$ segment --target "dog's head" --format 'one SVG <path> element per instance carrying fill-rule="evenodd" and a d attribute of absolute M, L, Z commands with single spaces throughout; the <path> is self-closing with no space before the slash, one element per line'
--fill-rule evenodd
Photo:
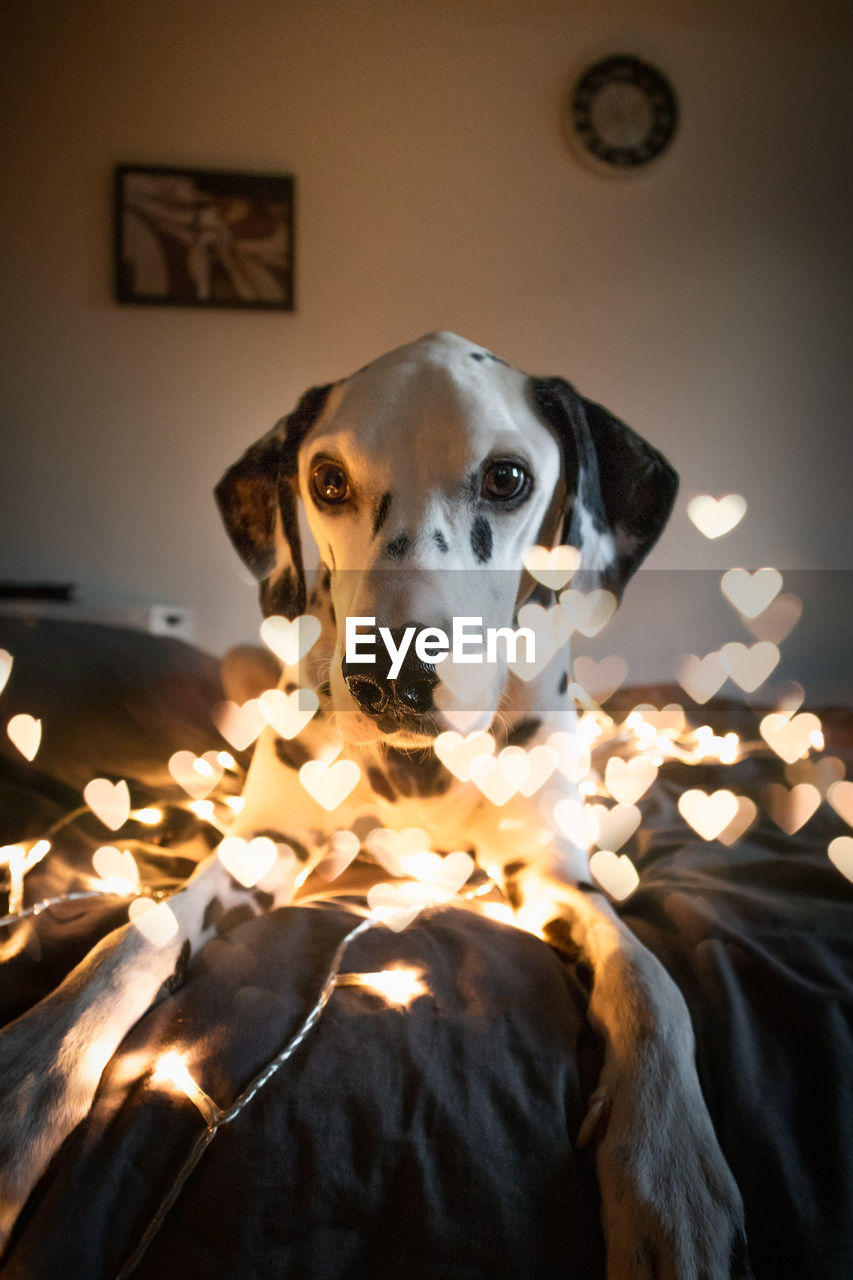
<path fill-rule="evenodd" d="M 343 381 L 307 391 L 294 411 L 251 447 L 217 485 L 216 498 L 235 548 L 258 579 L 263 612 L 294 617 L 306 610 L 306 591 L 297 515 L 300 497 L 327 571 L 337 635 L 330 680 L 333 705 L 344 733 L 355 741 L 387 736 L 396 746 L 422 745 L 448 726 L 434 704 L 435 664 L 441 640 L 419 634 L 428 627 L 452 635 L 452 618 L 480 618 L 483 630 L 512 627 L 517 606 L 534 585 L 523 569 L 523 553 L 534 544 L 570 543 L 581 551 L 581 563 L 572 585 L 604 585 L 617 595 L 657 539 L 672 508 L 678 477 L 663 457 L 609 412 L 581 396 L 561 378 L 532 378 L 454 334 L 437 333 L 393 351 Z M 506 667 L 495 663 L 482 720 L 489 722 L 507 683 Z M 385 642 L 372 649 L 369 626 L 352 619 L 373 619 L 374 637 L 385 627 Z"/>

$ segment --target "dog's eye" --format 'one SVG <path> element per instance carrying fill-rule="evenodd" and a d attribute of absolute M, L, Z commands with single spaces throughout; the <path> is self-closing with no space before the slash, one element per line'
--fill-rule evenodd
<path fill-rule="evenodd" d="M 528 485 L 528 474 L 522 466 L 512 461 L 500 461 L 489 466 L 483 475 L 482 494 L 484 498 L 494 501 L 507 501 L 520 496 Z"/>
<path fill-rule="evenodd" d="M 329 504 L 336 504 L 344 502 L 349 496 L 349 481 L 345 470 L 338 464 L 331 462 L 323 462 L 314 468 L 312 475 L 312 484 L 316 495 L 323 502 Z"/>

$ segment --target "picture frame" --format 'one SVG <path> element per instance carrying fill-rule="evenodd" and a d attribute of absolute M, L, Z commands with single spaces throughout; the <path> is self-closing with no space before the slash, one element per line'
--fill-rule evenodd
<path fill-rule="evenodd" d="M 116 302 L 130 304 L 287 311 L 294 310 L 294 181 L 291 175 L 121 164 L 114 170 L 114 281 Z"/>

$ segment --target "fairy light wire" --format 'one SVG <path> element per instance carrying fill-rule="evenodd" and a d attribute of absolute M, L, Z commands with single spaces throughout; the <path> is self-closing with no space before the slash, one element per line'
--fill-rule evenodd
<path fill-rule="evenodd" d="M 8 858 L 0 866 L 6 868 L 9 881 L 7 914 L 0 916 L 0 929 L 7 928 L 39 915 L 44 911 L 67 902 L 113 897 L 162 899 L 169 896 L 173 890 L 153 890 L 144 886 L 129 888 L 126 893 L 119 893 L 113 888 L 92 888 L 75 890 L 43 899 L 26 907 L 22 906 L 25 875 L 36 863 L 26 864 L 19 869 Z M 192 813 L 196 820 L 221 838 L 225 830 L 215 819 L 215 815 L 203 817 L 194 810 L 192 801 L 160 801 L 158 807 L 160 811 L 156 825 L 161 825 L 167 821 L 163 810 L 175 810 Z M 124 849 L 152 857 L 173 859 L 177 856 L 175 850 L 138 837 L 115 837 Z M 92 815 L 92 810 L 87 804 L 72 810 L 55 821 L 32 846 L 47 841 L 82 817 Z M 30 852 L 22 845 L 25 854 Z M 12 846 L 0 846 L 1 850 Z"/>
<path fill-rule="evenodd" d="M 68 901 L 116 897 L 143 897 L 157 900 L 169 896 L 170 890 L 151 890 L 141 886 L 118 896 L 115 890 L 94 888 L 73 891 L 47 898 L 29 906 L 10 911 L 0 918 L 0 929 L 8 928 L 27 919 L 36 917 L 44 911 Z M 676 738 L 667 742 L 664 758 L 691 765 L 705 764 L 719 759 L 721 763 L 731 765 L 767 751 L 767 743 L 759 739 L 738 741 L 736 759 L 726 759 L 703 750 L 695 741 L 697 730 L 686 728 L 678 737 L 695 740 L 689 750 Z M 136 837 L 120 839 L 122 847 L 157 857 L 175 857 L 174 850 Z M 604 739 L 595 743 L 596 752 L 605 747 L 611 749 L 616 745 L 637 746 L 637 735 L 624 727 L 626 722 Z M 47 840 L 77 819 L 92 813 L 88 805 L 77 808 L 56 821 L 46 831 L 41 838 Z M 192 808 L 192 802 L 165 802 L 159 802 L 163 810 L 175 809 L 192 813 L 199 822 L 221 836 L 224 830 L 218 823 L 199 816 Z M 590 794 L 605 796 L 609 794 L 604 786 L 596 786 Z M 725 740 L 712 732 L 710 739 Z M 608 716 L 607 720 L 613 727 L 613 720 Z M 476 896 L 487 890 L 479 889 Z"/>
<path fill-rule="evenodd" d="M 218 1131 L 218 1126 L 207 1125 L 202 1131 L 168 1191 L 161 1201 L 155 1214 L 130 1257 L 117 1274 L 116 1280 L 126 1280 L 136 1269 L 152 1241 L 159 1231 L 162 1224 L 196 1166 Z"/>
<path fill-rule="evenodd" d="M 93 889 L 72 891 L 46 898 L 19 911 L 0 917 L 0 929 L 21 923 L 30 918 L 35 918 L 48 909 L 68 902 L 97 899 L 116 898 L 123 900 L 134 898 L 144 898 L 157 901 L 170 897 L 172 890 L 158 890 L 140 887 L 124 893 L 115 890 Z"/>
<path fill-rule="evenodd" d="M 317 998 L 292 1036 L 226 1111 L 219 1108 L 185 1070 L 171 1081 L 197 1109 L 206 1125 L 182 1164 L 131 1255 L 119 1273 L 118 1280 L 123 1280 L 135 1271 L 202 1156 L 220 1128 L 237 1118 L 303 1043 L 320 1018 L 338 983 L 356 985 L 356 975 L 340 975 L 341 964 L 352 941 L 382 920 L 368 914 L 339 941 Z M 657 755 L 656 766 L 673 759 L 688 764 L 702 764 L 717 759 L 728 766 L 766 749 L 761 741 L 740 742 L 734 734 L 719 736 L 708 725 L 696 730 L 685 725 L 673 734 L 662 732 L 635 711 L 619 726 L 579 684 L 573 681 L 569 690 L 583 709 L 591 753 L 621 745 L 635 750 L 640 758 Z M 9 913 L 0 919 L 0 929 L 23 921 L 63 902 L 111 897 L 140 898 L 158 901 L 171 896 L 170 891 L 138 886 L 124 893 L 105 887 L 76 890 L 23 907 L 24 873 L 29 870 L 28 849 L 21 848 L 19 857 L 7 859 L 10 884 Z M 191 812 L 201 824 L 222 837 L 224 833 L 214 800 L 196 799 L 162 803 L 159 809 L 132 811 L 130 816 L 145 825 L 165 823 L 168 810 Z M 45 841 L 92 812 L 91 806 L 83 805 L 58 818 L 44 834 Z M 174 851 L 140 838 L 125 838 L 121 844 L 157 856 L 174 856 Z M 488 895 L 496 887 L 490 877 L 487 881 L 458 895 L 466 902 Z M 233 758 L 221 752 L 217 763 L 236 772 Z M 233 797 L 218 798 L 220 803 L 236 809 Z M 823 751 L 824 743 L 812 736 L 811 747 Z M 592 794 L 608 794 L 607 788 L 594 784 Z"/>
<path fill-rule="evenodd" d="M 207 1148 L 220 1129 L 237 1118 L 304 1041 L 319 1019 L 336 987 L 341 965 L 349 947 L 362 934 L 382 922 L 368 915 L 345 935 L 337 946 L 318 996 L 297 1030 L 278 1053 L 250 1083 L 228 1109 L 222 1111 L 204 1094 L 209 1106 L 200 1106 L 197 1097 L 186 1095 L 206 1121 L 206 1125 L 161 1201 L 155 1214 L 140 1238 L 133 1252 L 118 1274 L 117 1280 L 126 1280 L 135 1270 L 159 1231 L 175 1201 Z"/>
<path fill-rule="evenodd" d="M 292 1038 L 279 1053 L 262 1071 L 225 1113 L 221 1123 L 227 1124 L 237 1117 L 240 1113 L 301 1044 L 318 1020 L 334 990 L 343 959 L 350 945 L 355 939 L 381 922 L 368 915 L 345 935 L 337 947 L 325 980 L 315 1003 Z"/>

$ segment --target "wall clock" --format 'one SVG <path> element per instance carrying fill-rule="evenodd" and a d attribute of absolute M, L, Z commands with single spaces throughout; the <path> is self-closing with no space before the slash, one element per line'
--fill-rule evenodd
<path fill-rule="evenodd" d="M 572 132 L 587 156 L 610 171 L 634 169 L 653 160 L 667 148 L 675 133 L 678 120 L 677 102 L 672 86 L 660 71 L 635 56 L 620 55 L 609 57 L 595 63 L 585 71 L 573 89 L 570 108 Z"/>

